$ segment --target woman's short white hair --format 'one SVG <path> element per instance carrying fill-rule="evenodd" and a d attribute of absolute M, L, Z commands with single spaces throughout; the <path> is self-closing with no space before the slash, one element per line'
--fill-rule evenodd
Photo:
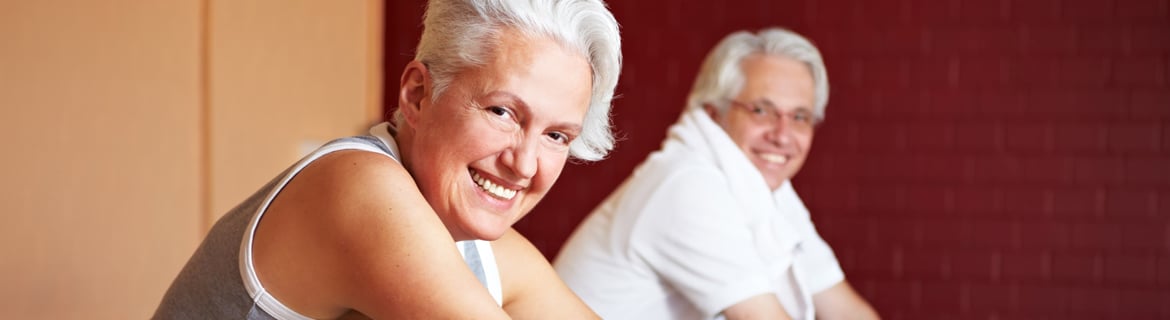
<path fill-rule="evenodd" d="M 725 101 L 739 94 L 745 82 L 745 76 L 740 64 L 744 58 L 754 54 L 763 54 L 783 56 L 802 62 L 809 67 L 814 83 L 814 115 L 817 121 L 824 120 L 829 90 L 827 74 L 821 55 L 816 47 L 807 39 L 791 31 L 780 28 L 766 28 L 754 34 L 746 31 L 738 31 L 727 36 L 712 50 L 704 60 L 687 101 L 687 109 L 700 108 L 709 103 L 723 113 L 729 105 Z"/>
<path fill-rule="evenodd" d="M 429 68 L 434 89 L 431 100 L 441 96 L 456 74 L 467 67 L 484 65 L 497 42 L 499 34 L 506 29 L 514 29 L 529 36 L 543 36 L 558 42 L 567 49 L 578 53 L 587 59 L 592 71 L 592 94 L 580 135 L 570 144 L 570 156 L 581 160 L 592 161 L 603 159 L 613 148 L 614 143 L 609 112 L 621 65 L 620 38 L 617 22 L 601 0 L 429 0 L 424 18 L 424 28 L 415 58 Z"/>

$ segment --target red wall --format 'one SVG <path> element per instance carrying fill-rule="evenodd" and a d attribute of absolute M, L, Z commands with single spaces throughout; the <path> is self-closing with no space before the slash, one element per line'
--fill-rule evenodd
<path fill-rule="evenodd" d="M 574 227 L 663 140 L 666 128 L 676 120 L 702 57 L 722 36 L 733 31 L 781 24 L 809 36 L 825 54 L 833 89 L 825 123 L 819 128 L 808 164 L 794 181 L 822 235 L 836 250 L 849 279 L 886 319 L 1031 319 L 1170 318 L 1170 22 L 1168 0 L 921 0 L 881 1 L 846 0 L 670 1 L 614 1 L 609 3 L 622 26 L 625 66 L 615 102 L 614 122 L 622 140 L 608 161 L 567 167 L 559 183 L 539 207 L 515 226 L 551 258 Z M 393 86 L 417 39 L 421 0 L 388 5 L 388 56 L 388 85 Z"/>

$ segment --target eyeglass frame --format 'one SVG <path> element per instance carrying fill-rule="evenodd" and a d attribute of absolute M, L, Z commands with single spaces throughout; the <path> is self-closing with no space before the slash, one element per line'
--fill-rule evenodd
<path fill-rule="evenodd" d="M 799 131 L 812 132 L 821 121 L 812 111 L 802 108 L 786 112 L 781 110 L 773 104 L 768 101 L 758 102 L 744 102 L 733 99 L 726 99 L 727 103 L 732 106 L 737 106 L 748 112 L 752 120 L 761 123 L 765 123 L 775 126 L 784 120 L 789 120 L 788 124 Z M 806 115 L 808 120 L 804 121 L 798 120 L 799 115 Z"/>

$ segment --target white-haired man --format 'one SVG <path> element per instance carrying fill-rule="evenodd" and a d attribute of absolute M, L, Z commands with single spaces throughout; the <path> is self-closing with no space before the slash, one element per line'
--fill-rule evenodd
<path fill-rule="evenodd" d="M 672 126 L 662 148 L 653 154 L 583 222 L 568 241 L 553 265 L 572 290 L 605 319 L 877 319 L 876 313 L 846 281 L 831 249 L 817 234 L 806 209 L 788 181 L 800 170 L 811 145 L 815 125 L 823 119 L 828 95 L 827 75 L 819 52 L 807 39 L 787 30 L 772 28 L 756 33 L 736 32 L 723 39 L 705 59 L 680 120 Z"/>

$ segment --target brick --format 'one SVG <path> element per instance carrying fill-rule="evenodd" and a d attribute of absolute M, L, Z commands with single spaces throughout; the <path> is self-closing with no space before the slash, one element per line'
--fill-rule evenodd
<path fill-rule="evenodd" d="M 971 168 L 971 180 L 982 182 L 992 182 L 1013 181 L 1017 179 L 1021 173 L 1021 165 L 1019 159 L 1012 157 L 998 156 L 996 157 L 972 157 L 969 161 Z"/>
<path fill-rule="evenodd" d="M 1106 150 L 1107 138 L 1107 130 L 1105 125 L 1093 123 L 1086 124 L 1058 124 L 1054 126 L 1054 149 L 1058 152 L 1076 152 L 1101 153 Z"/>
<path fill-rule="evenodd" d="M 1048 153 L 1052 151 L 1054 137 L 1053 130 L 1049 124 L 1045 122 L 1029 122 L 1027 123 L 1018 123 L 1006 124 L 1004 127 L 1004 146 L 1007 151 L 1015 153 Z"/>
<path fill-rule="evenodd" d="M 1170 157 L 1136 157 L 1125 160 L 1125 167 L 1126 181 L 1135 184 L 1147 184 L 1163 186 L 1170 186 Z"/>
<path fill-rule="evenodd" d="M 850 2 L 851 5 L 859 8 L 858 19 L 861 24 L 865 26 L 900 24 L 904 24 L 907 20 L 908 16 L 908 9 L 904 0 L 897 2 L 878 3 L 870 2 Z"/>
<path fill-rule="evenodd" d="M 1161 88 L 1166 86 L 1166 68 L 1160 59 L 1156 58 L 1148 58 L 1146 59 L 1126 59 L 1115 61 L 1112 70 L 1113 71 L 1112 78 L 1115 86 L 1130 88 L 1134 87 L 1153 88 Z"/>
<path fill-rule="evenodd" d="M 1063 21 L 1080 22 L 1099 22 L 1112 20 L 1112 16 L 1113 8 L 1112 1 L 1086 0 L 1067 0 L 1061 3 L 1061 16 Z"/>
<path fill-rule="evenodd" d="M 1005 1 L 959 0 L 958 5 L 958 10 L 961 14 L 959 16 L 959 22 L 965 25 L 999 25 L 1009 21 L 1009 7 L 1010 3 Z"/>
<path fill-rule="evenodd" d="M 957 88 L 958 84 L 958 73 L 959 63 L 958 59 L 941 57 L 919 59 L 909 66 L 910 75 L 910 83 L 913 87 L 927 89 L 950 89 Z M 931 101 L 932 103 L 925 106 L 931 110 L 934 108 L 944 108 L 950 105 L 955 105 L 956 99 L 948 99 L 941 101 Z M 952 96 L 949 98 L 964 98 L 960 96 Z"/>
<path fill-rule="evenodd" d="M 903 201 L 899 191 L 895 188 L 872 188 L 859 193 L 858 204 L 858 210 L 863 211 L 878 211 L 874 214 L 882 214 L 886 213 L 897 212 L 901 210 L 903 206 Z"/>
<path fill-rule="evenodd" d="M 1077 223 L 1071 225 L 1070 234 L 1070 247 L 1077 249 L 1114 249 L 1120 246 L 1120 239 L 1119 231 L 1116 225 L 1097 223 Z"/>
<path fill-rule="evenodd" d="M 1090 317 L 1100 319 L 1101 316 L 1108 316 L 1117 311 L 1119 294 L 1118 290 L 1098 287 L 1075 287 L 1073 288 L 1068 288 L 1068 294 L 1069 312 L 1074 315 L 1079 314 L 1087 314 L 1091 315 Z"/>
<path fill-rule="evenodd" d="M 1052 266 L 1052 273 L 1053 279 L 1066 283 L 1089 284 L 1094 284 L 1099 283 L 1101 260 L 1098 256 L 1091 254 L 1080 254 L 1058 253 L 1053 255 Z"/>
<path fill-rule="evenodd" d="M 890 309 L 905 310 L 913 308 L 919 304 L 921 293 L 921 289 L 919 284 L 906 281 L 874 281 L 875 293 L 871 302 L 880 309 Z"/>
<path fill-rule="evenodd" d="M 1060 76 L 1060 72 L 1061 65 L 1059 60 L 1047 58 L 1021 58 L 1008 61 L 1010 67 L 1011 73 L 1009 74 L 1011 83 L 1025 88 L 1058 88 L 1061 80 Z"/>
<path fill-rule="evenodd" d="M 1170 125 L 1168 125 L 1163 128 L 1162 140 L 1161 138 L 1162 145 L 1161 150 L 1164 155 L 1170 153 Z"/>
<path fill-rule="evenodd" d="M 958 1 L 948 0 L 939 1 L 925 0 L 909 0 L 907 10 L 907 19 L 909 23 L 916 24 L 925 24 L 940 25 L 955 24 L 959 16 L 958 5 Z"/>
<path fill-rule="evenodd" d="M 955 134 L 954 139 L 955 147 L 961 150 L 980 152 L 987 152 L 1001 149 L 1002 134 L 1001 129 L 996 123 L 985 122 L 983 123 L 959 123 L 953 125 Z"/>
<path fill-rule="evenodd" d="M 1156 215 L 1163 218 L 1167 217 L 1170 213 L 1170 189 L 1162 189 L 1157 196 L 1156 203 Z"/>
<path fill-rule="evenodd" d="M 949 277 L 950 269 L 949 260 L 946 254 L 941 251 L 919 250 L 911 250 L 904 253 L 902 257 L 903 264 L 902 265 L 903 274 L 914 279 L 929 279 L 940 280 Z"/>
<path fill-rule="evenodd" d="M 1161 126 L 1159 122 L 1153 121 L 1131 121 L 1133 122 L 1114 124 L 1109 126 L 1108 131 L 1108 146 L 1110 150 L 1115 152 L 1136 153 L 1155 153 L 1159 151 L 1161 142 Z"/>
<path fill-rule="evenodd" d="M 959 60 L 958 84 L 965 88 L 1002 88 L 1007 86 L 1009 81 L 1009 70 L 1008 63 L 999 59 L 973 58 L 974 57 Z"/>
<path fill-rule="evenodd" d="M 909 87 L 909 76 L 908 72 L 909 68 L 905 60 L 898 58 L 876 58 L 871 60 L 867 60 L 861 67 L 861 81 L 863 85 L 872 89 L 900 89 Z"/>
<path fill-rule="evenodd" d="M 1043 156 L 1041 157 L 1029 157 L 1020 159 L 1020 163 L 1022 170 L 1022 174 L 1018 179 L 1022 181 L 1044 183 L 1072 183 L 1076 168 L 1073 161 L 1065 157 L 1059 156 Z"/>
<path fill-rule="evenodd" d="M 1015 280 L 1035 282 L 1048 279 L 1050 276 L 1051 255 L 1045 253 L 1029 252 L 1009 252 L 1001 254 L 1002 264 L 1001 270 L 1003 278 L 1009 281 Z M 1029 230 L 1022 230 L 1026 234 Z"/>
<path fill-rule="evenodd" d="M 1121 289 L 1119 293 L 1118 314 L 1119 318 L 1132 319 L 1153 319 L 1160 318 L 1160 309 L 1167 301 L 1161 296 L 1164 292 L 1153 289 Z"/>
<path fill-rule="evenodd" d="M 879 27 L 874 29 L 866 29 L 848 33 L 842 36 L 848 40 L 842 45 L 856 56 L 901 57 L 913 57 L 922 56 L 925 52 L 925 32 L 922 28 L 890 27 L 885 28 Z M 890 3 L 883 3 L 883 8 Z"/>
<path fill-rule="evenodd" d="M 970 229 L 964 221 L 937 220 L 932 219 L 922 221 L 922 233 L 921 242 L 923 246 L 933 248 L 953 248 L 963 245 L 970 236 Z"/>
<path fill-rule="evenodd" d="M 1061 25 L 1057 26 L 1030 26 L 1026 27 L 1020 32 L 1019 36 L 1021 40 L 1021 51 L 1029 55 L 1045 55 L 1066 54 L 1075 51 L 1078 36 L 1077 29 L 1069 25 Z"/>
<path fill-rule="evenodd" d="M 1003 194 L 992 188 L 982 187 L 971 187 L 966 186 L 956 188 L 954 194 L 954 210 L 958 213 L 967 216 L 985 216 L 997 214 L 1000 210 Z"/>
<path fill-rule="evenodd" d="M 1128 45 L 1129 50 L 1126 52 L 1131 55 L 1145 57 L 1154 57 L 1170 53 L 1170 27 L 1163 25 L 1155 26 L 1134 26 L 1129 30 Z"/>
<path fill-rule="evenodd" d="M 1120 183 L 1124 177 L 1123 171 L 1124 163 L 1121 159 L 1115 158 L 1079 158 L 1074 160 L 1074 165 L 1076 168 L 1076 181 L 1079 183 Z"/>
<path fill-rule="evenodd" d="M 921 113 L 923 111 L 920 104 L 918 104 L 918 93 L 913 91 L 905 90 L 897 91 L 877 91 L 866 94 L 870 108 L 866 110 L 866 114 L 873 117 L 891 119 L 899 119 L 907 115 L 913 115 Z"/>
<path fill-rule="evenodd" d="M 908 186 L 905 190 L 905 195 L 906 199 L 913 199 L 913 201 L 908 201 L 905 210 L 909 213 L 918 214 L 923 216 L 934 217 L 942 216 L 946 215 L 953 210 L 954 194 L 950 187 L 924 186 Z"/>
<path fill-rule="evenodd" d="M 991 280 L 994 266 L 992 258 L 993 254 L 989 251 L 978 250 L 970 251 L 956 251 L 949 253 L 951 271 L 953 276 L 957 279 L 982 280 Z"/>
<path fill-rule="evenodd" d="M 855 20 L 860 17 L 860 7 L 852 5 L 845 1 L 819 1 L 809 3 L 807 8 L 808 12 L 806 17 L 812 23 L 819 26 L 837 26 L 849 24 L 853 20 Z"/>
<path fill-rule="evenodd" d="M 856 195 L 857 187 L 850 185 L 842 185 L 834 183 L 827 183 L 813 188 L 814 194 L 810 197 L 805 196 L 802 191 L 802 198 L 807 199 L 804 201 L 813 200 L 808 203 L 810 209 L 818 209 L 816 210 L 810 210 L 814 213 L 821 210 L 830 210 L 839 212 L 852 213 L 857 211 Z M 797 190 L 807 190 L 798 184 Z M 800 178 L 794 181 L 802 181 Z"/>
<path fill-rule="evenodd" d="M 979 93 L 975 99 L 982 114 L 997 118 L 1002 118 L 1006 116 L 1010 117 L 1011 115 L 1018 114 L 1023 107 L 1023 95 L 1015 92 L 1004 92 L 996 90 Z"/>
<path fill-rule="evenodd" d="M 906 132 L 906 146 L 909 151 L 916 152 L 945 150 L 950 149 L 953 142 L 953 131 L 951 125 L 939 123 L 918 123 L 909 125 L 905 128 Z"/>
<path fill-rule="evenodd" d="M 1120 20 L 1132 22 L 1141 21 L 1160 22 L 1164 22 L 1168 13 L 1166 0 L 1114 0 L 1116 3 L 1116 17 Z"/>
<path fill-rule="evenodd" d="M 1067 92 L 1070 88 L 1066 88 L 1065 91 L 1037 91 L 1025 96 L 1025 100 L 1031 114 L 1048 119 L 1082 119 L 1098 123 L 1103 120 L 1122 117 L 1126 116 L 1126 110 L 1116 106 L 1125 104 L 1126 95 L 1120 91 L 1110 90 L 1084 90 L 1074 95 Z"/>
<path fill-rule="evenodd" d="M 1069 238 L 1073 235 L 1070 227 L 1064 224 L 1047 222 L 1043 223 L 1020 223 L 1019 247 L 1024 249 L 1043 250 L 1063 249 L 1068 247 L 1070 242 Z"/>
<path fill-rule="evenodd" d="M 1044 216 L 1050 214 L 1049 200 L 1051 196 L 1049 191 L 1044 189 L 1034 188 L 1017 187 L 1015 188 L 1005 188 L 1002 192 L 1002 207 L 1005 214 L 1011 216 L 1033 216 L 1031 217 Z"/>
<path fill-rule="evenodd" d="M 1105 207 L 1105 215 L 1115 222 L 1119 218 L 1151 218 L 1156 216 L 1157 210 L 1157 192 L 1151 189 L 1111 189 L 1106 192 Z"/>
<path fill-rule="evenodd" d="M 1138 118 L 1162 116 L 1163 117 L 1170 116 L 1170 92 L 1150 89 L 1133 89 L 1128 98 L 1130 116 Z M 1170 125 L 1166 127 L 1170 130 Z"/>
<path fill-rule="evenodd" d="M 1057 75 L 1059 79 L 1058 83 L 1064 88 L 1073 88 L 1104 87 L 1107 85 L 1110 74 L 1110 62 L 1108 59 L 1094 58 L 1070 58 L 1060 60 L 1060 65 Z"/>
<path fill-rule="evenodd" d="M 1053 213 L 1058 217 L 1083 217 L 1098 216 L 1102 214 L 1104 205 L 1105 195 L 1105 190 L 1098 188 L 1058 188 L 1051 191 L 1052 199 L 1051 201 Z"/>
<path fill-rule="evenodd" d="M 1107 56 L 1117 56 L 1124 54 L 1127 49 L 1125 35 L 1127 30 L 1122 26 L 1083 25 L 1078 27 L 1077 48 L 1077 52 L 1082 55 Z"/>
<path fill-rule="evenodd" d="M 901 261 L 895 259 L 896 251 L 888 250 L 866 250 L 854 252 L 856 269 L 854 273 L 863 278 L 881 278 L 888 279 L 897 275 L 901 274 Z"/>
<path fill-rule="evenodd" d="M 1116 226 L 1116 236 L 1119 248 L 1132 249 L 1170 250 L 1170 245 L 1167 238 L 1167 225 L 1163 224 L 1153 224 L 1149 223 L 1143 224 L 1138 224 L 1130 223 Z"/>
<path fill-rule="evenodd" d="M 890 245 L 909 246 L 914 245 L 920 242 L 920 227 L 916 221 L 902 220 L 878 220 L 873 223 L 876 238 L 884 245 Z"/>
<path fill-rule="evenodd" d="M 1005 221 L 977 221 L 971 223 L 971 236 L 968 245 L 975 248 L 980 248 L 997 250 L 1012 247 L 1018 242 L 1020 226 L 1016 223 Z"/>
<path fill-rule="evenodd" d="M 1016 297 L 1018 289 L 1014 285 L 1003 283 L 988 284 L 980 283 L 973 283 L 967 287 L 969 304 L 969 310 L 976 311 L 1003 311 L 1013 309 L 1016 302 Z"/>
<path fill-rule="evenodd" d="M 1011 0 L 1010 5 L 1011 14 L 1013 21 L 1040 24 L 1054 22 L 1060 18 L 1060 0 Z"/>
<path fill-rule="evenodd" d="M 962 305 L 961 300 L 962 294 L 961 287 L 953 283 L 945 282 L 926 282 L 921 285 L 922 298 L 921 296 L 921 308 L 927 311 L 945 314 L 958 314 Z"/>
<path fill-rule="evenodd" d="M 937 56 L 957 55 L 969 57 L 976 57 L 992 55 L 1011 55 L 1020 52 L 1020 44 L 1014 36 L 1017 30 L 1003 27 L 986 27 L 982 28 L 933 29 L 928 34 L 928 40 L 927 54 Z"/>
<path fill-rule="evenodd" d="M 1105 256 L 1104 271 L 1104 277 L 1105 281 L 1120 286 L 1149 286 L 1157 283 L 1157 275 L 1156 270 L 1157 262 L 1157 258 L 1154 254 L 1142 255 L 1128 255 L 1113 254 Z"/>
<path fill-rule="evenodd" d="M 1018 307 L 1023 313 L 1032 314 L 1037 313 L 1049 316 L 1062 314 L 1067 306 L 1067 301 L 1065 288 L 1054 286 L 1050 284 L 1043 284 L 1039 285 L 1021 285 L 1018 289 Z"/>
<path fill-rule="evenodd" d="M 1158 259 L 1156 271 L 1156 283 L 1164 288 L 1170 288 L 1170 254 L 1163 253 Z"/>

